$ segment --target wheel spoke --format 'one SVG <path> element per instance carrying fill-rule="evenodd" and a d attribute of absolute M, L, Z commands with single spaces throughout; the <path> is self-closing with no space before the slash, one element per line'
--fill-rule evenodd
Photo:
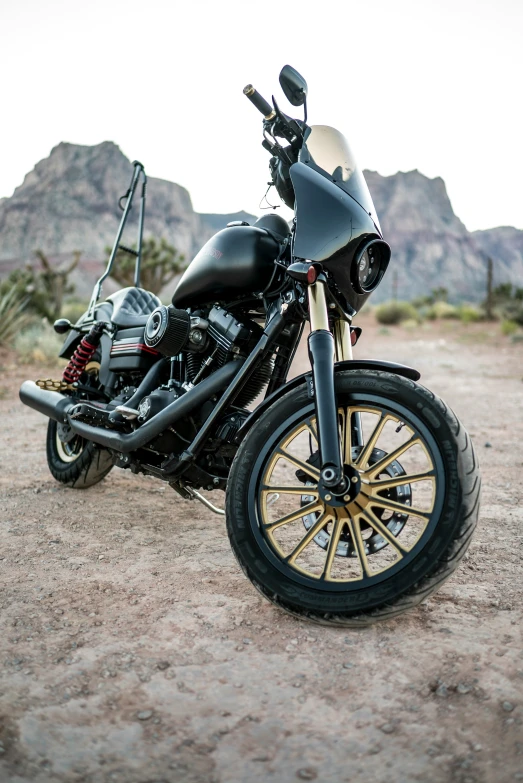
<path fill-rule="evenodd" d="M 387 421 L 392 420 L 392 416 L 381 413 L 379 420 L 374 429 L 357 461 L 357 466 L 363 469 L 369 460 L 376 443 L 381 435 Z"/>
<path fill-rule="evenodd" d="M 371 481 L 370 484 L 373 493 L 381 490 L 394 488 L 400 486 L 425 480 L 435 481 L 435 475 L 433 471 L 428 471 L 430 472 L 405 475 L 399 476 L 382 480 Z"/>
<path fill-rule="evenodd" d="M 316 441 L 318 443 L 319 443 L 318 438 L 316 422 L 310 418 L 308 419 L 307 419 L 305 423 L 310 432 Z"/>
<path fill-rule="evenodd" d="M 290 555 L 286 558 L 286 562 L 292 565 L 298 556 L 299 556 L 312 540 L 328 522 L 332 518 L 330 514 L 323 513 L 319 517 L 315 524 L 311 527 L 307 533 L 298 544 Z"/>
<path fill-rule="evenodd" d="M 392 452 L 388 454 L 379 461 L 370 466 L 369 469 L 364 472 L 364 478 L 373 481 L 377 475 L 394 461 L 397 459 L 409 449 L 416 445 L 422 445 L 420 438 L 413 436 L 411 438 Z"/>
<path fill-rule="evenodd" d="M 276 493 L 280 494 L 307 495 L 312 495 L 316 497 L 320 494 L 317 485 L 312 486 L 301 484 L 303 485 L 289 486 L 279 486 L 263 485 L 262 492 L 266 494 Z"/>
<path fill-rule="evenodd" d="M 350 533 L 360 565 L 364 577 L 367 577 L 371 575 L 371 571 L 368 562 L 365 550 L 365 545 L 361 534 L 361 530 L 359 522 L 359 515 L 353 519 L 349 517 L 347 521 Z"/>
<path fill-rule="evenodd" d="M 324 569 L 322 574 L 322 578 L 329 581 L 330 574 L 333 562 L 343 528 L 346 522 L 346 518 L 336 518 L 331 534 Z"/>
<path fill-rule="evenodd" d="M 303 471 L 318 481 L 320 477 L 320 473 L 319 469 L 295 456 L 289 454 L 285 449 L 281 448 L 278 450 L 278 454 L 283 458 L 290 462 Z"/>
<path fill-rule="evenodd" d="M 361 515 L 384 540 L 396 550 L 401 558 L 408 552 L 399 544 L 397 539 L 380 519 L 375 514 L 371 509 L 367 508 L 361 510 Z"/>
<path fill-rule="evenodd" d="M 297 520 L 310 513 L 324 509 L 323 508 L 323 504 L 317 500 L 316 500 L 282 517 L 274 522 L 264 525 L 266 531 L 269 532 L 283 525 L 288 524 Z"/>
<path fill-rule="evenodd" d="M 403 514 L 412 515 L 419 517 L 426 521 L 428 521 L 430 517 L 430 511 L 433 509 L 427 510 L 419 509 L 406 504 L 400 503 L 384 497 L 373 495 L 368 497 L 368 506 L 371 506 L 385 509 L 391 511 L 396 511 Z"/>
<path fill-rule="evenodd" d="M 340 410 L 342 421 L 342 436 L 343 452 L 342 457 L 345 464 L 352 464 L 352 436 L 351 421 L 352 413 L 351 408 L 345 408 Z"/>

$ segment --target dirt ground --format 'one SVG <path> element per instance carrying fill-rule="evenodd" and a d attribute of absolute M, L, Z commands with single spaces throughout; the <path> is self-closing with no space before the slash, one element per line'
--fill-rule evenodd
<path fill-rule="evenodd" d="M 114 470 L 100 485 L 85 491 L 65 489 L 55 482 L 46 468 L 45 418 L 19 404 L 17 390 L 23 379 L 43 375 L 41 368 L 15 366 L 12 356 L 2 356 L 0 496 L 1 500 L 0 783 L 52 782 L 121 783 L 289 783 L 293 781 L 407 783 L 411 781 L 481 783 L 523 780 L 523 652 L 521 625 L 523 510 L 523 347 L 483 325 L 432 324 L 414 331 L 377 328 L 367 315 L 357 357 L 396 359 L 420 368 L 423 383 L 443 397 L 460 416 L 477 444 L 484 479 L 480 524 L 465 561 L 437 595 L 409 614 L 366 630 L 327 629 L 287 617 L 261 598 L 242 574 L 231 553 L 222 519 L 180 498 L 160 482 Z"/>

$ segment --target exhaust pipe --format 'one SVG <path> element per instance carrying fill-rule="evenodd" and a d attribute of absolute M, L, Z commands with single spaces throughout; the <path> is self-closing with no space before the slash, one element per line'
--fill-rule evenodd
<path fill-rule="evenodd" d="M 20 388 L 19 395 L 21 402 L 28 406 L 47 416 L 55 421 L 62 423 L 66 422 L 66 416 L 68 409 L 72 408 L 75 403 L 72 399 L 58 392 L 46 390 L 39 387 L 32 381 L 25 381 Z"/>
<path fill-rule="evenodd" d="M 105 447 L 126 454 L 145 446 L 167 428 L 228 386 L 243 364 L 243 360 L 235 360 L 229 362 L 173 402 L 132 433 L 120 433 L 80 422 L 69 417 L 66 412 L 77 403 L 57 392 L 41 390 L 34 382 L 28 381 L 24 382 L 20 390 L 20 399 L 26 404 L 60 423 L 66 421 L 74 432 L 84 438 Z"/>

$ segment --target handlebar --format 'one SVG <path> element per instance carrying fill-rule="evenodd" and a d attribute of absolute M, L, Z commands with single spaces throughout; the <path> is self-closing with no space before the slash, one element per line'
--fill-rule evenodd
<path fill-rule="evenodd" d="M 274 118 L 276 114 L 273 108 L 257 91 L 250 83 L 244 88 L 243 92 L 253 104 L 264 116 L 265 120 L 270 120 Z"/>

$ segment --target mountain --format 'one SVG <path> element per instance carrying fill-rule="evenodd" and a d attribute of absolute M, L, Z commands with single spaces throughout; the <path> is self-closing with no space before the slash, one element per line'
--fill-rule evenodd
<path fill-rule="evenodd" d="M 89 295 L 96 277 L 100 275 L 106 260 L 105 248 L 113 243 L 121 215 L 117 207 L 118 198 L 127 192 L 132 172 L 131 164 L 115 143 L 105 142 L 92 146 L 61 143 L 52 150 L 49 157 L 39 162 L 10 197 L 0 201 L 0 274 L 33 259 L 35 249 L 42 249 L 54 262 L 70 257 L 75 248 L 83 252 L 80 267 L 73 279 L 81 296 Z M 174 182 L 148 177 L 146 204 L 145 234 L 164 236 L 189 259 L 210 236 L 231 220 L 255 219 L 245 212 L 223 215 L 200 215 L 194 211 L 188 191 Z M 130 245 L 136 238 L 140 190 L 139 186 L 122 241 Z M 104 288 L 107 294 L 112 287 L 109 282 Z"/>
<path fill-rule="evenodd" d="M 385 237 L 392 249 L 391 264 L 382 284 L 376 293 L 375 300 L 392 297 L 395 289 L 399 298 L 410 298 L 428 293 L 431 289 L 441 286 L 448 288 L 450 300 L 467 300 L 477 301 L 484 298 L 486 283 L 486 259 L 490 255 L 494 262 L 494 284 L 509 282 L 523 284 L 523 232 L 513 228 L 497 228 L 486 231 L 469 232 L 453 211 L 444 182 L 440 177 L 430 179 L 416 170 L 384 177 L 373 171 L 364 172 Z"/>
<path fill-rule="evenodd" d="M 34 258 L 34 251 L 41 248 L 53 262 L 69 259 L 75 249 L 82 250 L 82 260 L 74 278 L 79 296 L 88 296 L 94 281 L 102 272 L 106 260 L 105 247 L 113 243 L 120 216 L 116 202 L 127 191 L 132 169 L 129 161 L 115 143 L 105 142 L 92 146 L 61 143 L 29 173 L 11 197 L 0 200 L 0 276 Z M 486 281 L 486 258 L 489 254 L 494 260 L 494 283 L 509 282 L 521 285 L 523 280 L 523 232 L 509 226 L 470 233 L 453 210 L 442 178 L 430 179 L 416 170 L 385 177 L 370 170 L 365 174 L 380 219 L 385 238 L 392 247 L 392 264 L 373 300 L 388 298 L 395 293 L 402 298 L 412 298 L 440 285 L 449 289 L 451 299 L 483 299 Z M 224 215 L 195 213 L 187 190 L 177 184 L 150 177 L 148 181 L 145 233 L 166 237 L 188 260 L 210 236 L 232 220 L 254 221 L 253 216 L 243 212 Z M 139 191 L 123 240 L 127 245 L 135 241 L 139 201 Z M 115 289 L 108 280 L 104 293 Z"/>

